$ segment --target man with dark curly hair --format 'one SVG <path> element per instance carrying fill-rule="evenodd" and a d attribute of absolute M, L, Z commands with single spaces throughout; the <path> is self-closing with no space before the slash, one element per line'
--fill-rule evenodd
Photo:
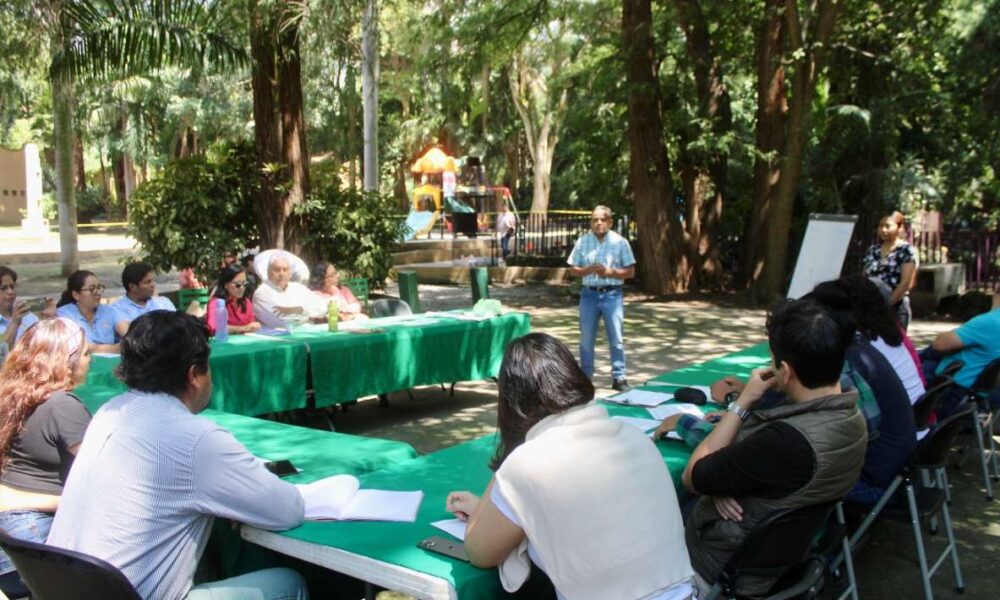
<path fill-rule="evenodd" d="M 82 443 L 66 486 L 47 543 L 98 557 L 118 567 L 143 597 L 169 600 L 237 597 L 238 591 L 259 590 L 255 598 L 307 598 L 302 577 L 289 569 L 269 569 L 218 582 L 193 585 L 194 571 L 206 544 L 214 516 L 278 531 L 299 526 L 304 516 L 303 500 L 294 485 L 281 481 L 226 431 L 211 421 L 195 416 L 207 407 L 212 391 L 207 328 L 191 315 L 170 311 L 153 311 L 134 319 L 121 345 L 122 360 L 117 374 L 131 389 L 110 401 L 96 413 Z"/>

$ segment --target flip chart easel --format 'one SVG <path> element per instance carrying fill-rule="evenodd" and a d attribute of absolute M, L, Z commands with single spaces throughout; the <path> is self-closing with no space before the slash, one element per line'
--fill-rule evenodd
<path fill-rule="evenodd" d="M 839 278 L 857 219 L 855 215 L 811 214 L 799 254 L 787 297 L 792 299 L 796 299 L 808 293 L 819 283 Z"/>

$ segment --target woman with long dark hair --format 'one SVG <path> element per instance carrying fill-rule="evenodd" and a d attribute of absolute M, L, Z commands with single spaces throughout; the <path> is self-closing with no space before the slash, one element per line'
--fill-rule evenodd
<path fill-rule="evenodd" d="M 15 537 L 44 543 L 69 471 L 90 420 L 90 413 L 70 390 L 85 381 L 90 366 L 90 354 L 84 331 L 75 323 L 63 317 L 40 322 L 28 329 L 9 354 L 0 374 L 0 527 Z M 23 585 L 7 556 L 0 552 L 0 589 L 17 593 Z"/>
<path fill-rule="evenodd" d="M 905 216 L 900 212 L 896 211 L 882 217 L 879 224 L 879 236 L 882 243 L 872 245 L 865 254 L 863 260 L 863 274 L 867 277 L 873 277 L 882 281 L 893 290 L 889 301 L 901 326 L 906 330 L 911 319 L 910 303 L 908 293 L 915 283 L 918 261 L 916 250 L 904 239 L 905 227 Z"/>
<path fill-rule="evenodd" d="M 101 303 L 102 294 L 105 289 L 94 273 L 84 270 L 78 270 L 68 277 L 66 289 L 63 291 L 58 304 L 57 315 L 71 320 L 82 328 L 87 338 L 91 352 L 110 353 L 119 353 L 119 346 L 116 342 L 115 326 L 115 315 L 113 309 L 108 305 Z"/>
<path fill-rule="evenodd" d="M 242 266 L 237 263 L 232 263 L 221 268 L 212 298 L 208 305 L 206 313 L 206 322 L 211 334 L 215 333 L 219 317 L 214 299 L 218 298 L 225 299 L 226 317 L 229 333 L 239 334 L 257 331 L 261 328 L 261 324 L 255 319 L 251 298 L 246 294 L 247 276 Z"/>
<path fill-rule="evenodd" d="M 623 422 L 609 418 L 605 408 L 593 402 L 594 387 L 565 345 L 547 334 L 532 333 L 509 344 L 499 372 L 498 447 L 490 467 L 496 472 L 482 499 L 468 492 L 451 492 L 446 507 L 468 523 L 465 544 L 471 563 L 481 567 L 500 566 L 501 581 L 508 591 L 518 590 L 528 578 L 532 563 L 548 575 L 559 598 L 589 597 L 658 600 L 690 598 L 693 592 L 690 579 L 693 574 L 684 540 L 683 526 L 673 481 L 659 452 L 645 435 Z"/>

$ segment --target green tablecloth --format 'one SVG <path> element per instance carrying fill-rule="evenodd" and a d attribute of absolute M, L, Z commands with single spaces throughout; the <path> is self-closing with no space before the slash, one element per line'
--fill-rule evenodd
<path fill-rule="evenodd" d="M 530 317 L 525 313 L 509 313 L 482 321 L 460 320 L 455 312 L 374 319 L 364 323 L 362 331 L 330 333 L 315 327 L 303 327 L 284 339 L 308 344 L 316 406 L 321 407 L 348 401 L 364 396 L 430 384 L 480 380 L 497 375 L 506 345 L 512 340 L 530 332 Z"/>
<path fill-rule="evenodd" d="M 260 336 L 234 335 L 225 343 L 211 342 L 210 364 L 212 371 L 213 392 L 209 408 L 244 415 L 255 415 L 306 407 L 306 375 L 307 349 L 303 344 L 292 341 L 287 337 L 274 338 Z M 121 359 L 117 357 L 94 356 L 87 383 L 108 388 L 127 389 L 112 373 Z"/>
<path fill-rule="evenodd" d="M 337 433 L 279 423 L 262 419 L 207 409 L 199 415 L 211 420 L 227 430 L 254 455 L 269 460 L 290 459 L 302 472 L 286 479 L 291 482 L 309 481 L 331 475 L 344 473 L 358 475 L 414 459 L 418 455 L 410 445 L 402 442 Z M 86 384 L 73 391 L 93 413 L 114 396 L 121 394 L 123 390 Z"/>
<path fill-rule="evenodd" d="M 362 522 L 309 522 L 296 529 L 278 534 L 302 541 L 335 548 L 444 579 L 455 587 L 459 598 L 473 600 L 505 596 L 495 569 L 485 570 L 416 548 L 417 543 L 431 535 L 443 535 L 431 522 L 452 517 L 444 508 L 446 495 L 453 490 L 468 490 L 481 494 L 492 475 L 487 466 L 495 446 L 495 436 L 487 436 L 407 462 L 361 476 L 362 488 L 394 490 L 423 490 L 425 494 L 416 521 L 412 523 Z M 766 364 L 770 357 L 764 344 L 667 374 L 650 381 L 650 389 L 672 390 L 677 388 L 656 383 L 698 384 L 706 385 L 726 375 L 747 376 L 752 369 Z M 681 489 L 681 476 L 693 449 L 681 442 L 661 439 L 657 444 L 677 488 Z M 645 408 L 606 403 L 609 414 L 650 418 Z M 711 404 L 706 407 L 706 412 L 718 409 Z"/>

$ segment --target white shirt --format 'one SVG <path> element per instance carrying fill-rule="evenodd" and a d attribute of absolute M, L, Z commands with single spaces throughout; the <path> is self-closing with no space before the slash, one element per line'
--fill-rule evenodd
<path fill-rule="evenodd" d="M 181 600 L 191 588 L 195 569 L 208 539 L 213 517 L 222 517 L 263 529 L 281 530 L 299 526 L 304 516 L 303 500 L 295 487 L 267 471 L 263 461 L 250 454 L 230 433 L 209 420 L 193 415 L 181 401 L 167 394 L 150 394 L 132 390 L 110 400 L 92 419 L 66 483 L 47 543 L 98 557 L 118 567 L 145 599 Z"/>
<path fill-rule="evenodd" d="M 328 302 L 318 296 L 304 285 L 297 282 L 289 282 L 283 291 L 268 280 L 262 283 L 255 291 L 253 297 L 254 314 L 262 324 L 273 327 L 281 325 L 282 318 L 274 312 L 276 307 L 301 307 L 305 315 L 309 317 L 323 316 L 327 314 Z M 275 319 L 279 322 L 275 325 Z"/>
<path fill-rule="evenodd" d="M 903 344 L 895 347 L 890 346 L 880 337 L 871 342 L 872 346 L 882 354 L 890 364 L 899 377 L 907 391 L 912 406 L 926 391 L 912 356 Z"/>

